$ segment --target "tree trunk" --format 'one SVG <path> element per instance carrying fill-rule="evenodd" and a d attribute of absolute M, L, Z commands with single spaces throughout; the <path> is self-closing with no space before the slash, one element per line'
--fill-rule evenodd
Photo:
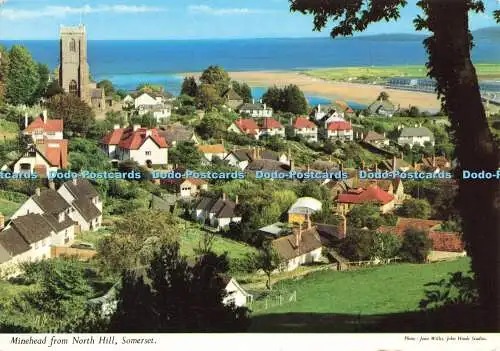
<path fill-rule="evenodd" d="M 463 229 L 467 252 L 471 259 L 480 294 L 480 302 L 485 314 L 485 326 L 494 330 L 498 328 L 500 306 L 499 301 L 500 253 L 499 238 L 500 234 L 499 221 L 500 206 L 498 201 L 499 185 L 498 179 L 468 180 L 462 179 L 462 170 L 496 172 L 499 165 L 498 146 L 495 142 L 489 129 L 480 93 L 476 72 L 471 60 L 470 52 L 472 39 L 468 27 L 468 0 L 443 1 L 439 0 L 427 0 L 428 28 L 434 34 L 425 41 L 429 55 L 430 75 L 437 80 L 438 90 L 441 94 L 445 109 L 449 116 L 456 145 L 456 157 L 458 162 L 457 173 L 459 188 L 458 205 L 463 221 Z"/>

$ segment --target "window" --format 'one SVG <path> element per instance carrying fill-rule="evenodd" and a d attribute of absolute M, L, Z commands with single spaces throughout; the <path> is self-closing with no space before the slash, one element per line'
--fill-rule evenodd
<path fill-rule="evenodd" d="M 69 43 L 69 48 L 70 52 L 76 52 L 76 43 L 75 39 L 71 39 L 71 41 Z"/>
<path fill-rule="evenodd" d="M 146 151 L 145 154 L 147 156 L 151 156 L 151 151 Z"/>
<path fill-rule="evenodd" d="M 228 305 L 231 304 L 235 304 L 236 302 L 235 298 L 233 297 L 229 297 L 226 302 Z"/>
<path fill-rule="evenodd" d="M 74 80 L 72 80 L 69 85 L 69 93 L 76 96 L 77 94 L 78 96 L 78 86 L 76 81 Z"/>

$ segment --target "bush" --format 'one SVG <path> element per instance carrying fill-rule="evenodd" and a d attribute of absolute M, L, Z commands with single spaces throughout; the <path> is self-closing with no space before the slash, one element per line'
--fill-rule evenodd
<path fill-rule="evenodd" d="M 429 238 L 428 233 L 423 230 L 418 229 L 414 228 L 408 228 L 404 233 L 404 237 L 401 248 L 400 253 L 401 257 L 407 261 L 415 263 L 422 263 L 426 261 L 432 247 L 432 240 Z"/>

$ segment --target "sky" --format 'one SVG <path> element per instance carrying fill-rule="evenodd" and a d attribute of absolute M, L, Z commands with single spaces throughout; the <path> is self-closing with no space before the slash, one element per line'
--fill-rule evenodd
<path fill-rule="evenodd" d="M 296 13 L 290 13 L 288 0 L 99 0 L 0 0 L 0 39 L 28 40 L 57 39 L 60 25 L 77 25 L 82 21 L 87 27 L 88 39 L 93 40 L 103 40 L 118 39 L 122 40 L 171 39 L 221 39 L 279 37 L 328 37 L 328 28 L 320 33 L 312 32 L 312 17 Z M 402 10 L 400 19 L 396 22 L 372 24 L 363 34 L 368 35 L 387 33 L 415 33 L 411 20 L 420 12 L 415 0 L 409 0 L 409 5 Z M 484 0 L 487 10 L 485 14 L 470 15 L 471 30 L 495 25 L 491 15 L 493 10 L 500 8 L 500 0 Z"/>

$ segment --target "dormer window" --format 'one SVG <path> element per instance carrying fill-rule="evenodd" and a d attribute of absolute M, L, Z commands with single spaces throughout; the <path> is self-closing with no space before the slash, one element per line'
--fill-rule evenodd
<path fill-rule="evenodd" d="M 63 212 L 62 211 L 59 215 L 59 218 L 58 219 L 60 223 L 64 221 L 65 217 L 65 213 Z"/>

